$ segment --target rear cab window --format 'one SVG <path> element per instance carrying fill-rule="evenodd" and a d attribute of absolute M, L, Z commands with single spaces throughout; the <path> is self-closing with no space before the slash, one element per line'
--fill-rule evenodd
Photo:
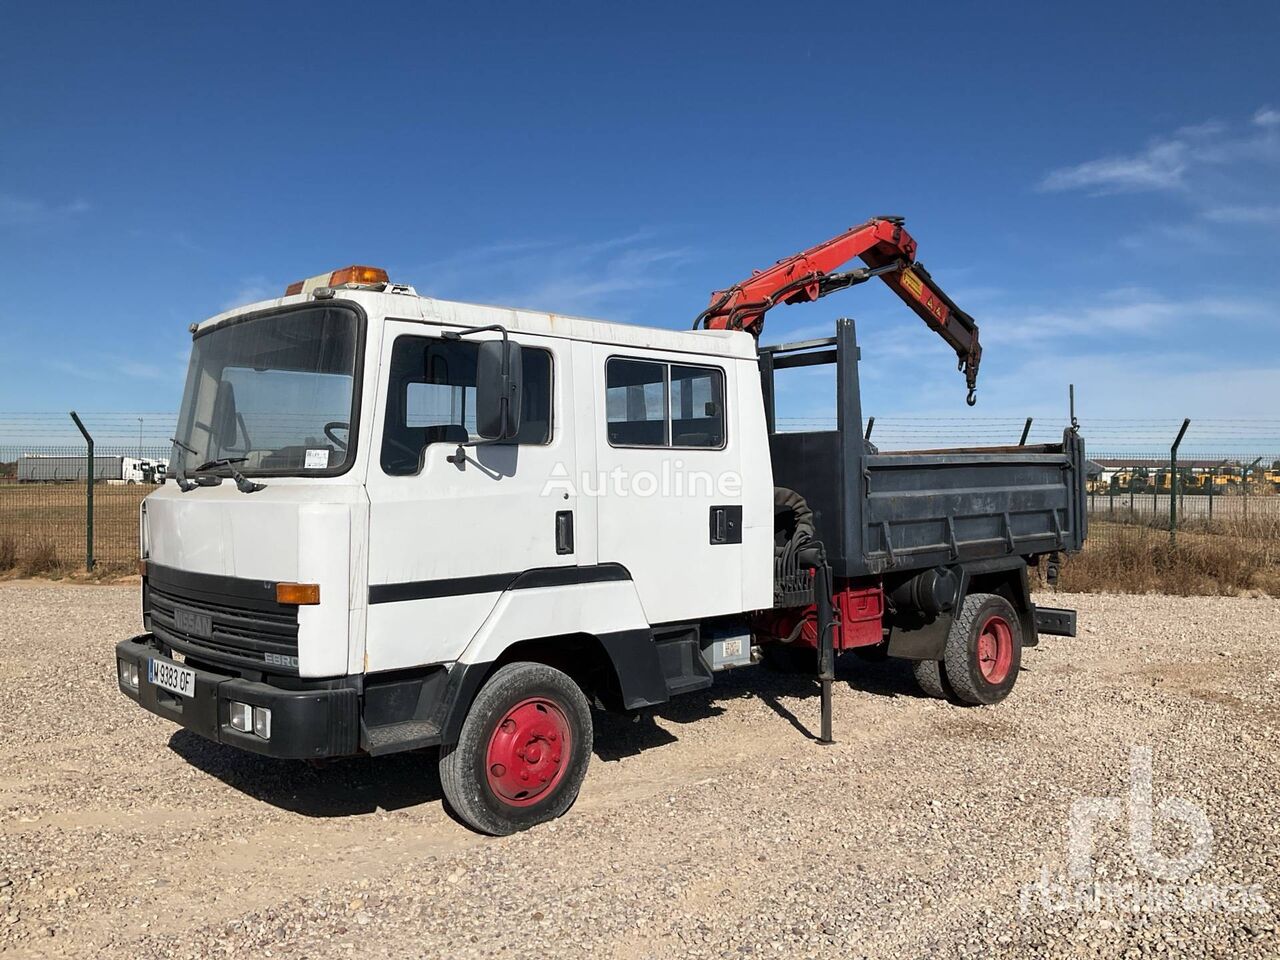
<path fill-rule="evenodd" d="M 606 418 L 608 442 L 617 447 L 674 447 L 718 449 L 725 445 L 725 394 L 723 369 L 715 367 L 613 356 L 606 363 Z"/>

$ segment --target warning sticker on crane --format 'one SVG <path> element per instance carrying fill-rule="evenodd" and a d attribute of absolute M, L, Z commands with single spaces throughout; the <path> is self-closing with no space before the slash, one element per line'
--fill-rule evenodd
<path fill-rule="evenodd" d="M 941 303 L 934 294 L 932 290 L 926 287 L 920 277 L 909 269 L 903 269 L 899 275 L 899 281 L 902 287 L 909 291 L 936 319 L 941 324 L 945 324 L 949 317 L 949 312 L 945 304 Z"/>
<path fill-rule="evenodd" d="M 910 269 L 903 269 L 899 276 L 901 285 L 907 289 L 918 299 L 922 299 L 923 289 L 923 285 L 921 280 Z"/>

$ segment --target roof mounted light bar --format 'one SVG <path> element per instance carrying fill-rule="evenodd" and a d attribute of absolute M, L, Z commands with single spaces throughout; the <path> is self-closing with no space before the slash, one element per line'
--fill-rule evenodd
<path fill-rule="evenodd" d="M 321 288 L 370 289 L 382 290 L 390 283 L 386 269 L 361 265 L 353 265 L 289 284 L 285 292 L 286 296 L 299 294 L 308 295 Z"/>

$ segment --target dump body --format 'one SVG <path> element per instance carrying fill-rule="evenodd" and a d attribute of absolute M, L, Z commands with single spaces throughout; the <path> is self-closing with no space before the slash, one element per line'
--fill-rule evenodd
<path fill-rule="evenodd" d="M 766 402 L 772 408 L 774 370 L 832 361 L 837 369 L 837 427 L 834 431 L 779 433 L 772 429 L 774 419 L 770 408 L 770 446 L 775 484 L 801 493 L 812 509 L 835 576 L 851 578 L 902 572 L 1004 557 L 1017 558 L 1080 549 L 1086 532 L 1084 442 L 1074 430 L 1065 430 L 1062 444 L 879 453 L 863 438 L 857 366 L 858 353 L 852 321 L 840 320 L 834 343 L 819 343 L 802 350 L 766 349 L 761 358 Z"/>
<path fill-rule="evenodd" d="M 776 483 L 801 493 L 812 508 L 836 575 L 850 578 L 1007 556 L 1013 557 L 1078 550 L 1084 541 L 1086 516 L 1083 499 L 1084 453 L 1082 439 L 1066 430 L 1063 443 L 1017 448 L 958 449 L 948 451 L 868 453 L 841 458 L 839 432 L 775 434 L 771 439 Z"/>

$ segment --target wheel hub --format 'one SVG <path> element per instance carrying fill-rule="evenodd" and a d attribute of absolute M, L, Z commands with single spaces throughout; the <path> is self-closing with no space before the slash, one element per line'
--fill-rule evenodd
<path fill-rule="evenodd" d="M 558 783 L 567 768 L 572 744 L 569 724 L 563 710 L 554 702 L 546 698 L 537 697 L 524 700 L 510 709 L 496 726 L 490 738 L 486 755 L 486 772 L 488 784 L 496 796 L 506 803 L 517 806 L 529 805 Z"/>
<path fill-rule="evenodd" d="M 1013 644 L 1012 631 L 1007 621 L 1001 616 L 992 616 L 984 624 L 978 638 L 977 647 L 978 665 L 984 679 L 990 684 L 1000 684 L 1007 678 L 1012 664 L 1013 652 Z"/>

